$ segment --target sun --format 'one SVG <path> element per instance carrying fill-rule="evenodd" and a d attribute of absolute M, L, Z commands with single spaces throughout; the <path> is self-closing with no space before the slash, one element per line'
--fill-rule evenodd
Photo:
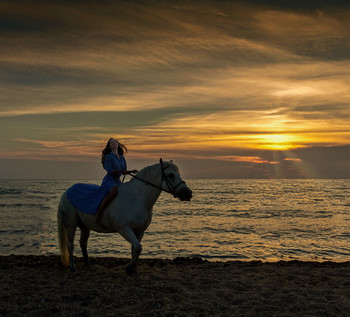
<path fill-rule="evenodd" d="M 298 139 L 295 135 L 280 133 L 277 133 L 273 134 L 267 134 L 257 135 L 256 138 L 256 144 L 258 148 L 266 149 L 271 150 L 287 150 L 295 148 L 302 147 Z"/>

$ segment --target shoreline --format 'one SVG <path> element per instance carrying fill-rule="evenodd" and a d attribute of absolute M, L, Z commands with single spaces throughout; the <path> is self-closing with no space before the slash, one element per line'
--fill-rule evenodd
<path fill-rule="evenodd" d="M 0 256 L 1 284 L 0 315 L 25 316 L 131 316 L 238 316 L 294 316 L 298 315 L 331 316 L 345 316 L 350 310 L 350 261 L 342 262 L 305 262 L 296 260 L 273 262 L 249 261 L 234 261 L 216 262 L 195 258 L 155 259 L 140 258 L 138 268 L 139 276 L 126 276 L 124 268 L 131 259 L 108 257 L 91 257 L 92 266 L 88 267 L 84 266 L 82 258 L 76 256 L 77 273 L 70 273 L 68 268 L 62 266 L 58 255 L 42 256 L 20 255 Z"/>
<path fill-rule="evenodd" d="M 350 265 L 350 260 L 331 260 L 324 258 L 307 260 L 291 258 L 271 260 L 241 259 L 229 258 L 207 257 L 209 258 L 198 256 L 177 256 L 173 258 L 167 257 L 162 258 L 156 257 L 145 257 L 141 255 L 139 259 L 139 263 L 144 262 L 165 262 L 169 264 L 177 264 L 182 262 L 206 263 L 224 263 L 231 264 L 235 263 L 248 264 L 297 264 L 335 264 Z M 1 255 L 0 253 L 0 264 L 3 258 L 21 258 L 36 259 L 40 258 L 45 259 L 49 259 L 56 258 L 59 263 L 60 256 L 59 253 L 55 254 L 38 255 L 36 254 L 13 254 Z M 131 259 L 129 256 L 125 257 L 98 255 L 89 255 L 90 260 L 98 259 L 113 260 L 117 262 L 128 263 Z M 78 251 L 78 255 L 74 255 L 75 261 L 82 261 L 82 256 Z"/>
<path fill-rule="evenodd" d="M 149 257 L 146 255 L 141 255 L 139 261 L 163 261 L 176 262 L 184 260 L 188 261 L 216 263 L 260 263 L 264 264 L 283 263 L 319 263 L 350 264 L 350 260 L 340 259 L 331 259 L 319 257 L 308 258 L 302 259 L 294 257 L 260 259 L 248 259 L 232 257 L 201 256 L 183 256 L 181 255 L 173 257 L 163 257 L 163 258 L 155 256 L 153 257 Z M 47 254 L 30 254 L 12 253 L 0 254 L 0 258 L 17 257 L 41 257 L 46 258 L 55 257 L 59 258 L 59 252 L 55 254 L 51 252 Z M 109 255 L 103 254 L 97 255 L 89 253 L 89 258 L 92 259 L 112 259 L 124 261 L 130 261 L 132 255 Z M 79 248 L 79 244 L 75 247 L 79 250 L 75 250 L 74 258 L 77 260 L 82 259 L 82 255 Z"/>

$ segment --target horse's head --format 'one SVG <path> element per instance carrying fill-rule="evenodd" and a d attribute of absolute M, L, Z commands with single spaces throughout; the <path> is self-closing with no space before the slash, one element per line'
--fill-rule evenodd
<path fill-rule="evenodd" d="M 178 167 L 174 163 L 170 162 L 164 162 L 160 158 L 160 162 L 162 170 L 162 186 L 167 189 L 167 191 L 171 193 L 182 201 L 190 201 L 192 197 L 192 190 L 186 185 L 185 181 L 181 178 L 180 173 Z"/>

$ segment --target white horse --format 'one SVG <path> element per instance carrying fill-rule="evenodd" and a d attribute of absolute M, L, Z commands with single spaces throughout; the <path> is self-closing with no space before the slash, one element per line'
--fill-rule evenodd
<path fill-rule="evenodd" d="M 150 166 L 144 168 L 128 182 L 121 184 L 118 189 L 118 196 L 107 206 L 102 215 L 101 224 L 96 224 L 96 215 L 90 215 L 79 211 L 71 204 L 67 197 L 66 193 L 63 194 L 60 201 L 57 215 L 58 235 L 62 265 L 69 266 L 71 271 L 76 271 L 73 255 L 74 245 L 74 238 L 77 226 L 81 229 L 80 244 L 85 264 L 90 266 L 87 250 L 87 243 L 91 230 L 98 232 L 109 233 L 113 233 L 117 232 L 132 244 L 132 257 L 131 262 L 126 268 L 126 272 L 130 275 L 136 271 L 137 261 L 142 249 L 142 247 L 140 243 L 145 231 L 151 222 L 152 218 L 153 207 L 162 191 L 169 192 L 182 201 L 189 201 L 192 197 L 192 192 L 180 176 L 178 167 L 171 162 L 164 162 L 160 158 L 160 163 Z"/>

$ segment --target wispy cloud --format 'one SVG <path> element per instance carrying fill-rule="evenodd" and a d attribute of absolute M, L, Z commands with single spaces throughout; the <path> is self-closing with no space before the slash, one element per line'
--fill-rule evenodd
<path fill-rule="evenodd" d="M 299 5 L 283 5 L 274 1 L 259 2 L 213 1 L 202 3 L 191 1 L 181 4 L 170 1 L 154 2 L 95 2 L 36 1 L 29 3 L 5 1 L 0 4 L 0 62 L 0 143 L 2 157 L 14 157 L 18 154 L 49 158 L 73 158 L 76 154 L 91 157 L 105 139 L 114 135 L 129 144 L 138 159 L 169 153 L 176 157 L 177 152 L 191 150 L 193 159 L 198 159 L 198 152 L 208 148 L 215 149 L 215 159 L 238 163 L 241 157 L 249 158 L 257 164 L 264 163 L 265 159 L 258 155 L 235 155 L 239 148 L 282 150 L 289 148 L 344 145 L 350 143 L 349 117 L 350 55 L 350 9 L 335 2 L 329 7 L 309 5 L 302 10 Z M 192 155 L 187 151 L 186 160 Z"/>

